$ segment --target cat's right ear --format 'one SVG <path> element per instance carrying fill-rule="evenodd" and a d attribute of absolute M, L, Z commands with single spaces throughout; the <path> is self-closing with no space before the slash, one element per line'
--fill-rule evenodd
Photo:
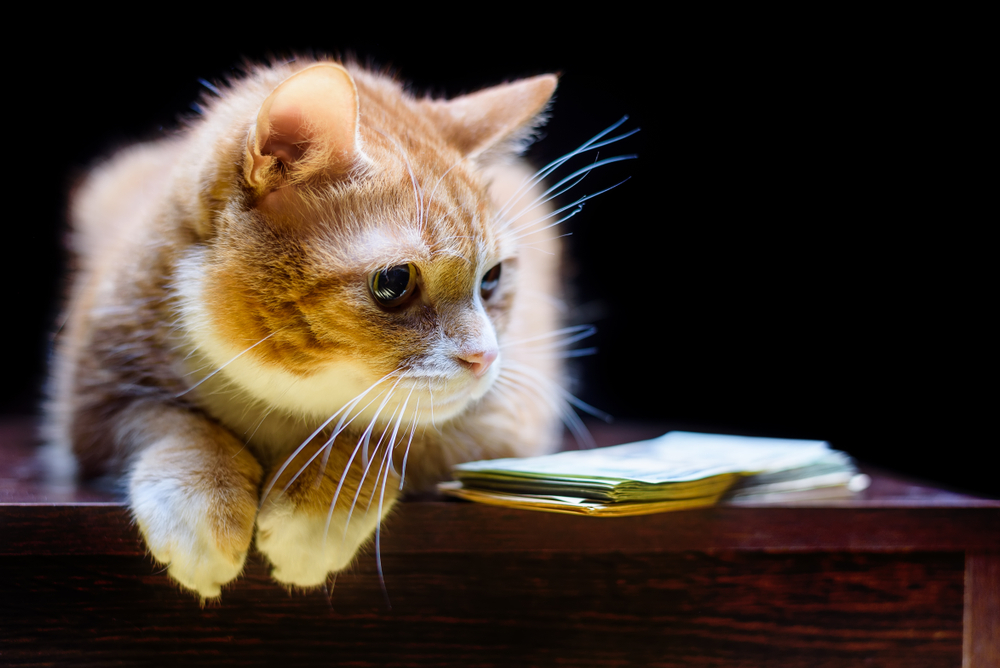
<path fill-rule="evenodd" d="M 244 170 L 244 175 L 249 186 L 262 196 L 286 184 L 301 183 L 318 174 L 333 176 L 347 174 L 365 160 L 360 147 L 358 132 L 358 94 L 352 76 L 341 66 L 334 63 L 323 63 L 311 66 L 293 75 L 277 86 L 260 107 L 255 124 L 248 134 Z"/>
<path fill-rule="evenodd" d="M 419 103 L 436 122 L 444 137 L 465 156 L 483 163 L 490 162 L 491 157 L 518 154 L 523 150 L 534 127 L 544 122 L 544 111 L 553 96 L 558 80 L 556 75 L 547 74 L 492 87 L 449 100 L 424 100 Z"/>

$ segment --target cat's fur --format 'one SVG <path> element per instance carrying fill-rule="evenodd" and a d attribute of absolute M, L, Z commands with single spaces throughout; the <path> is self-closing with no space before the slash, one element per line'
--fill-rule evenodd
<path fill-rule="evenodd" d="M 48 431 L 56 450 L 72 454 L 81 476 L 123 475 L 132 512 L 152 555 L 180 584 L 203 597 L 219 596 L 220 587 L 239 575 L 256 532 L 256 546 L 273 564 L 273 578 L 288 585 L 314 586 L 348 565 L 403 490 L 427 489 L 458 461 L 539 454 L 557 443 L 560 367 L 550 350 L 557 329 L 558 245 L 537 208 L 519 216 L 538 196 L 538 186 L 517 192 L 527 173 L 510 159 L 540 119 L 557 84 L 554 76 L 539 76 L 447 101 L 413 98 L 393 79 L 349 64 L 301 62 L 254 68 L 205 104 L 205 112 L 177 136 L 123 151 L 92 172 L 75 194 L 71 212 L 76 263 L 65 325 L 59 339 L 48 408 Z M 402 306 L 386 307 L 375 302 L 369 280 L 375 271 L 409 265 L 416 267 L 416 290 Z M 485 291 L 484 277 L 499 262 L 503 270 L 494 292 Z"/>

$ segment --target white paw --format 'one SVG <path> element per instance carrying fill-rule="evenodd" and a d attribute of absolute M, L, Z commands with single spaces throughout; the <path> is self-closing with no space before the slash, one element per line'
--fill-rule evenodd
<path fill-rule="evenodd" d="M 153 557 L 159 562 L 167 565 L 169 575 L 185 587 L 196 592 L 203 598 L 214 598 L 220 595 L 222 586 L 237 577 L 243 570 L 249 539 L 240 540 L 238 536 L 225 536 L 230 540 L 220 540 L 218 525 L 231 515 L 226 509 L 215 507 L 218 502 L 179 486 L 172 480 L 140 481 L 133 479 L 130 489 L 132 511 Z"/>
<path fill-rule="evenodd" d="M 291 502 L 280 500 L 266 502 L 257 520 L 257 547 L 273 564 L 272 577 L 281 583 L 303 587 L 313 587 L 323 584 L 331 572 L 338 572 L 350 565 L 356 553 L 374 534 L 379 519 L 375 506 L 366 511 L 363 507 L 356 508 L 352 515 L 349 527 L 345 535 L 346 513 L 338 508 L 327 527 L 327 515 L 296 510 Z M 387 503 L 384 512 L 388 511 L 392 503 Z"/>

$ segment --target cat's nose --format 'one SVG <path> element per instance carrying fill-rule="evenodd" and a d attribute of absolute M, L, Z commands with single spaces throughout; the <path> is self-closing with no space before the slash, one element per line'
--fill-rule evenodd
<path fill-rule="evenodd" d="M 463 352 L 458 355 L 458 359 L 462 361 L 472 372 L 477 377 L 481 377 L 487 372 L 489 368 L 498 356 L 498 350 L 494 349 L 471 352 Z"/>

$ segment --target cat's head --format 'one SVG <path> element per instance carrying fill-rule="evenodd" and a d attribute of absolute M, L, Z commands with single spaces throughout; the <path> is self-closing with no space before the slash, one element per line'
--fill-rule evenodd
<path fill-rule="evenodd" d="M 242 391 L 292 413 L 327 416 L 356 400 L 351 411 L 367 415 L 416 414 L 418 421 L 448 419 L 482 396 L 496 380 L 502 361 L 500 341 L 508 327 L 518 266 L 517 241 L 488 195 L 483 169 L 505 153 L 512 153 L 537 122 L 556 86 L 555 76 L 535 77 L 446 101 L 414 99 L 388 78 L 332 63 L 319 63 L 277 79 L 271 70 L 238 85 L 206 117 L 205 150 L 219 157 L 197 175 L 200 212 L 192 226 L 197 239 L 178 266 L 183 323 L 199 354 Z"/>

